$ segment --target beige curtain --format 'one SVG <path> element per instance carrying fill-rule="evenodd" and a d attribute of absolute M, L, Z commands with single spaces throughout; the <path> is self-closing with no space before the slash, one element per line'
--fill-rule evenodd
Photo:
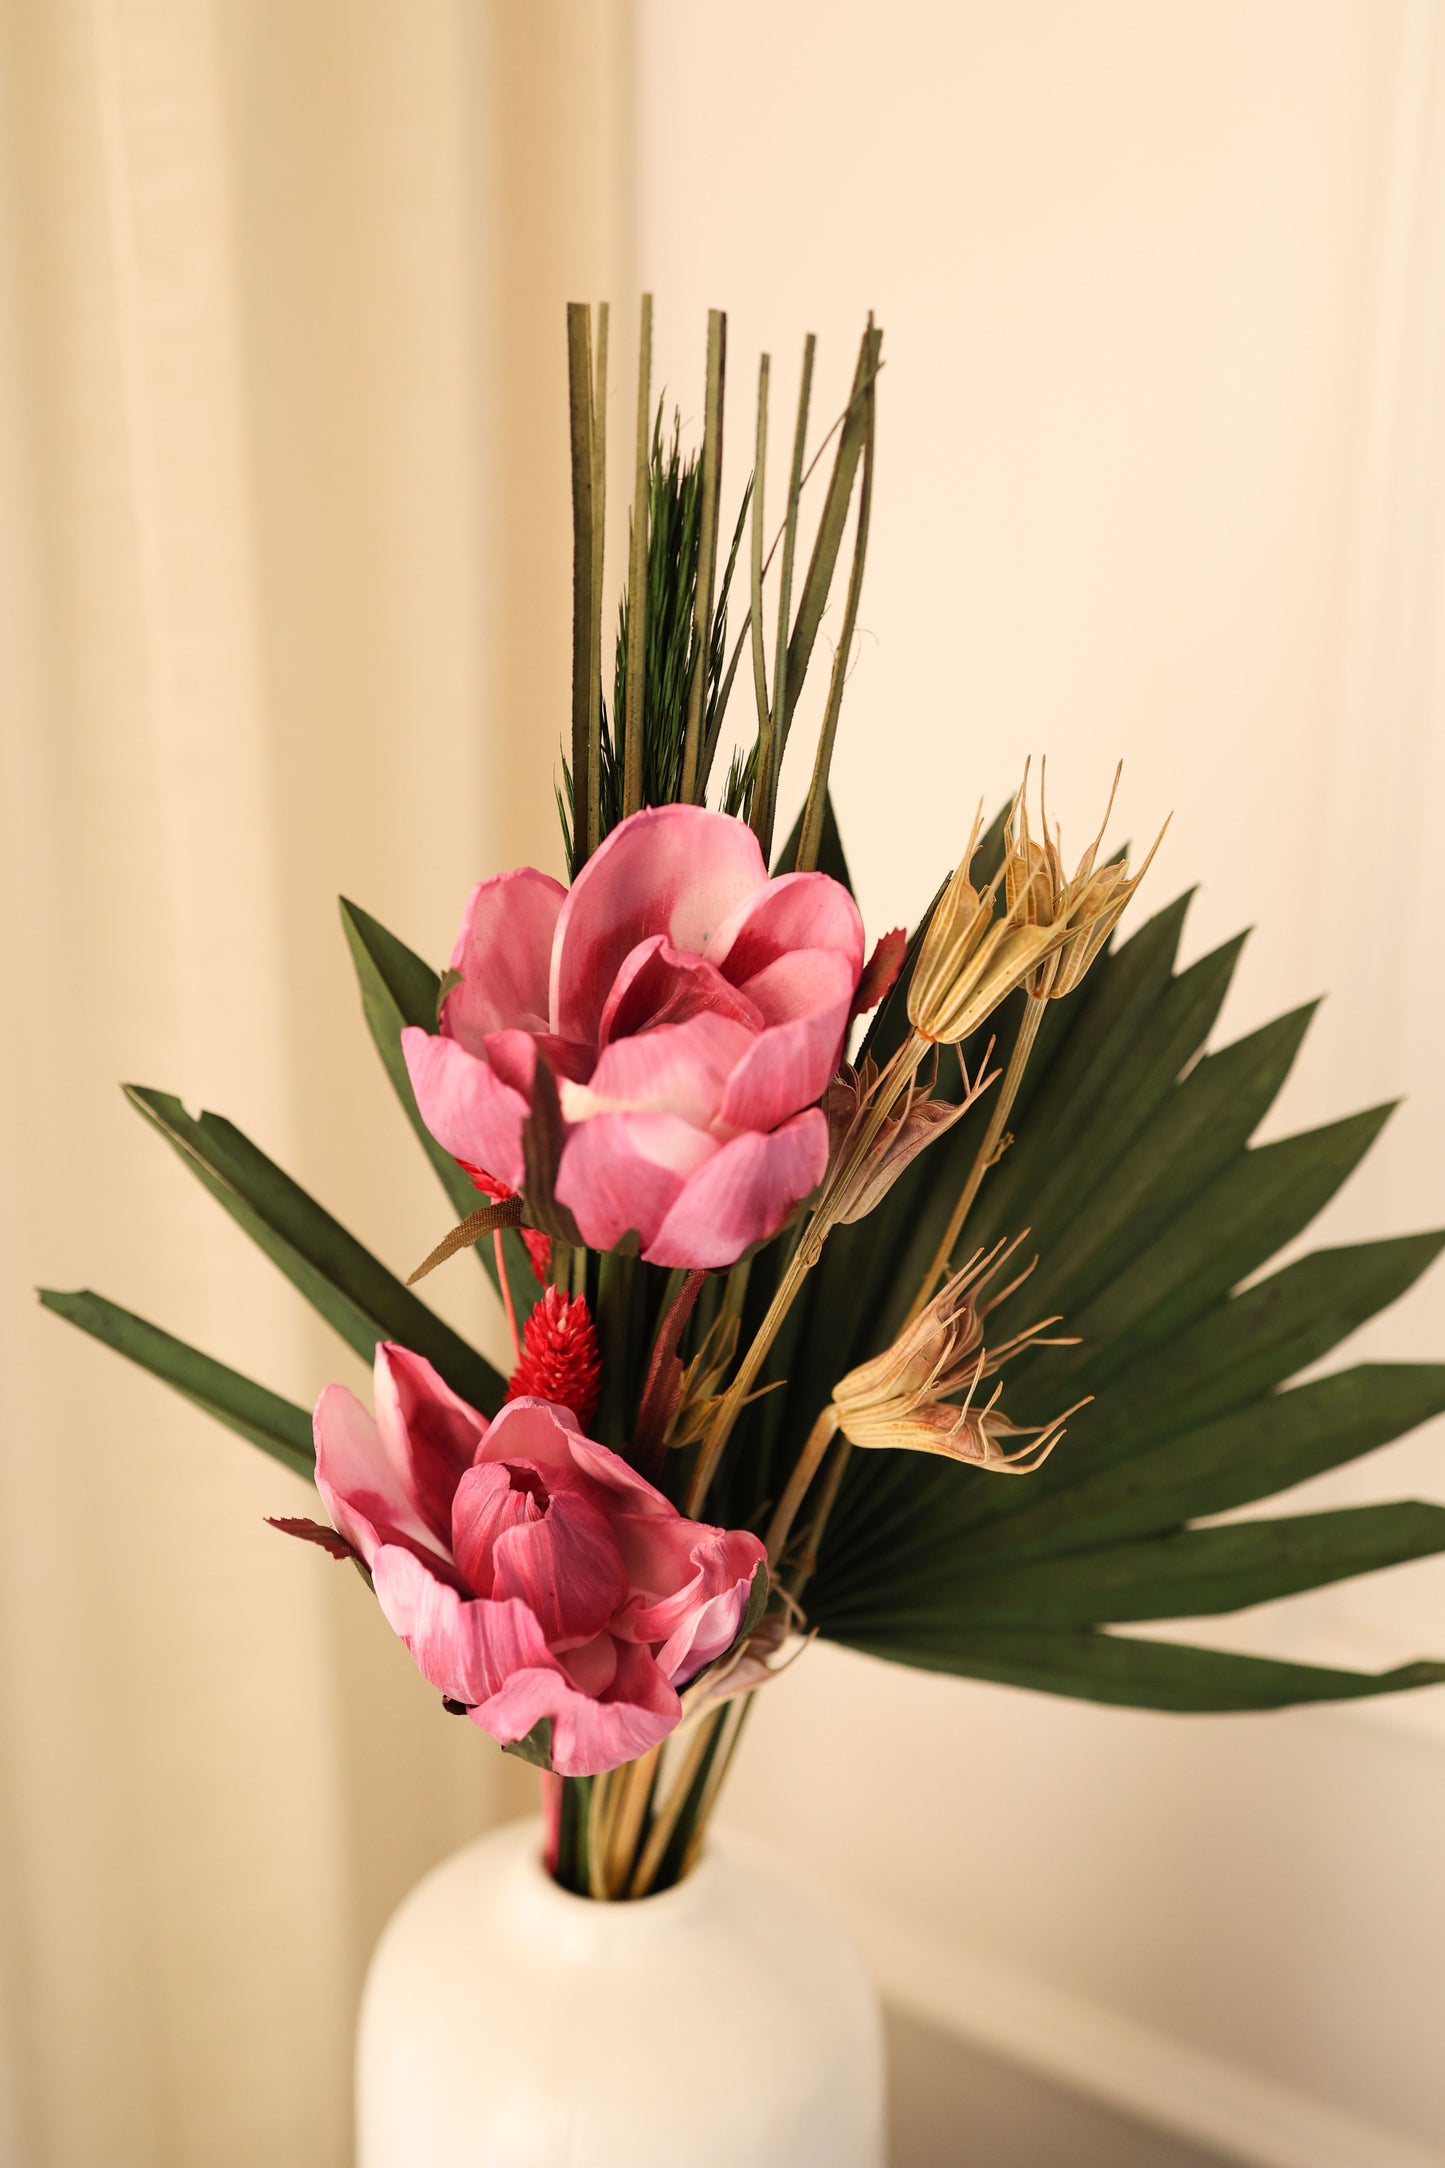
<path fill-rule="evenodd" d="M 555 858 L 548 785 L 568 695 L 564 298 L 626 288 L 625 19 L 607 0 L 6 0 L 0 11 L 0 586 L 6 881 L 4 1448 L 0 1572 L 0 2159 L 22 2168 L 348 2160 L 348 2042 L 361 1965 L 382 1917 L 424 1866 L 519 1797 L 471 1727 L 447 1724 L 348 1576 L 265 1528 L 263 1515 L 308 1510 L 295 1480 L 33 1306 L 31 1283 L 95 1286 L 300 1399 L 356 1368 L 120 1101 L 115 1079 L 152 1083 L 228 1113 L 392 1261 L 415 1259 L 447 1210 L 398 1121 L 363 1030 L 333 900 L 344 889 L 431 955 L 445 949 L 466 886 L 486 864 Z M 465 1273 L 440 1296 L 469 1325 L 495 1328 Z"/>
<path fill-rule="evenodd" d="M 1155 901 L 1202 877 L 1194 951 L 1257 919 L 1222 1036 L 1332 987 L 1277 1124 L 1299 1128 L 1404 1089 L 1410 1101 L 1310 1245 L 1436 1222 L 1445 1178 L 1437 870 L 1445 707 L 1440 621 L 1445 237 L 1445 0 L 958 0 L 884 9 L 856 0 L 190 0 L 0 0 L 0 726 L 5 1032 L 0 1123 L 0 2163 L 5 2168 L 334 2168 L 349 2158 L 346 2060 L 361 1963 L 397 1896 L 468 1831 L 527 1802 L 526 1776 L 443 1716 L 350 1577 L 262 1525 L 306 1504 L 301 1485 L 34 1306 L 32 1285 L 95 1286 L 299 1399 L 358 1369 L 119 1099 L 121 1077 L 227 1112 L 393 1263 L 423 1255 L 446 1214 L 366 1041 L 334 906 L 345 891 L 435 959 L 478 872 L 556 853 L 549 782 L 569 703 L 564 300 L 658 291 L 657 372 L 695 419 L 703 310 L 730 307 L 729 501 L 748 463 L 750 378 L 764 346 L 786 411 L 803 330 L 820 334 L 815 413 L 837 411 L 865 306 L 887 327 L 882 460 L 864 617 L 834 779 L 871 929 L 922 904 L 983 790 L 994 804 L 1042 748 L 1068 837 L 1087 833 L 1116 756 L 1127 756 L 1121 835 L 1176 807 Z M 820 1649 L 767 1698 L 728 1803 L 852 1903 L 895 1999 L 923 2018 L 1273 2168 L 1402 2168 L 1439 2157 L 1441 1693 L 1371 1710 L 1186 1725 L 900 1672 Z M 1441 1645 L 1438 1560 L 1237 1623 L 1246 1643 L 1371 1668 Z M 1295 1501 L 1441 1494 L 1438 1428 Z M 1439 1275 L 1356 1345 L 1384 1359 L 1439 1350 Z M 432 1284 L 459 1323 L 494 1333 L 477 1275 L 460 1262 Z M 628 325 L 613 326 L 613 444 L 630 435 Z"/>

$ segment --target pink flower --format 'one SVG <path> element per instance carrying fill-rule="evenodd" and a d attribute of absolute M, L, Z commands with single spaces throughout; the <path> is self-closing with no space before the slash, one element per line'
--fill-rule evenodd
<path fill-rule="evenodd" d="M 428 1681 L 503 1745 L 521 1739 L 544 1717 L 552 1721 L 552 1765 L 560 1775 L 594 1775 L 638 1756 L 665 1738 L 681 1718 L 677 1688 L 733 1645 L 764 1548 L 752 1533 L 716 1529 L 687 1519 L 618 1455 L 584 1438 L 571 1411 L 532 1397 L 510 1401 L 490 1423 L 453 1393 L 425 1360 L 394 1344 L 376 1351 L 373 1418 L 344 1386 L 328 1385 L 315 1408 L 316 1482 L 332 1521 L 370 1570 L 381 1609 Z"/>
<path fill-rule="evenodd" d="M 743 822 L 696 806 L 671 805 L 640 811 L 611 832 L 569 890 L 532 868 L 483 881 L 472 892 L 451 964 L 462 976 L 443 1004 L 438 1034 L 407 1028 L 401 1042 L 425 1123 L 447 1151 L 518 1191 L 525 1186 L 523 1129 L 532 1110 L 539 1059 L 557 1081 L 564 1132 L 554 1191 L 590 1247 L 609 1250 L 635 1229 L 647 1261 L 687 1269 L 724 1267 L 776 1230 L 823 1178 L 828 1154 L 827 1121 L 817 1104 L 836 1071 L 864 960 L 859 912 L 842 885 L 817 872 L 769 877 L 756 837 Z"/>

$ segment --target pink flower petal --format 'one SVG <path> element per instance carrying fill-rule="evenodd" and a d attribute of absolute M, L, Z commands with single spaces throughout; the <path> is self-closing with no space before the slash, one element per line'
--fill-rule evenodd
<path fill-rule="evenodd" d="M 349 1390 L 337 1383 L 325 1387 L 317 1402 L 312 1422 L 317 1454 L 315 1474 L 316 1486 L 332 1521 L 370 1567 L 380 1544 L 405 1544 L 423 1553 L 445 1571 L 446 1563 L 436 1556 L 439 1547 L 421 1512 L 406 1466 L 390 1458 L 373 1417 Z"/>
<path fill-rule="evenodd" d="M 560 1086 L 560 1106 L 567 1122 L 579 1124 L 602 1114 L 658 1113 L 675 1115 L 701 1129 L 715 1119 L 733 1070 L 757 1040 L 754 1029 L 716 1013 L 701 1013 L 686 1022 L 659 1026 L 637 1037 L 614 1041 L 602 1053 L 588 1085 L 565 1082 Z"/>
<path fill-rule="evenodd" d="M 488 1431 L 488 1420 L 454 1393 L 428 1361 L 395 1343 L 378 1343 L 375 1356 L 373 1389 L 377 1428 L 387 1460 L 412 1498 L 437 1544 L 445 1551 L 450 1548 L 453 1497 L 462 1473 L 469 1468 Z"/>
<path fill-rule="evenodd" d="M 758 1538 L 745 1530 L 693 1529 L 688 1575 L 671 1594 L 629 1610 L 625 1624 L 617 1629 L 638 1640 L 660 1644 L 656 1659 L 669 1680 L 680 1685 L 731 1646 L 743 1621 L 757 1568 L 766 1562 L 766 1553 Z"/>
<path fill-rule="evenodd" d="M 769 1134 L 749 1133 L 733 1139 L 690 1176 L 643 1252 L 647 1262 L 689 1269 L 714 1269 L 731 1264 L 750 1246 L 775 1234 L 794 1205 L 812 1193 L 824 1176 L 828 1150 L 827 1122 L 821 1111 L 813 1107 Z"/>
<path fill-rule="evenodd" d="M 464 976 L 442 1005 L 441 1029 L 473 1054 L 481 1054 L 484 1035 L 515 1026 L 536 1033 L 547 1030 L 552 937 L 567 892 L 558 881 L 532 868 L 521 868 L 479 883 L 471 893 L 450 964 Z"/>
<path fill-rule="evenodd" d="M 529 1107 L 534 1086 L 538 1047 L 553 1043 L 518 1029 L 510 1029 L 488 1034 L 484 1042 L 484 1055 L 493 1073 L 503 1086 L 517 1094 Z"/>
<path fill-rule="evenodd" d="M 490 1423 L 485 1443 L 478 1452 L 477 1459 L 543 1470 L 549 1487 L 574 1473 L 573 1446 L 582 1436 L 573 1410 L 528 1394 L 505 1403 Z"/>
<path fill-rule="evenodd" d="M 438 1579 L 409 1550 L 385 1544 L 376 1552 L 372 1567 L 377 1598 L 389 1624 L 406 1645 L 423 1676 L 443 1694 L 468 1704 L 484 1703 L 496 1696 L 513 1676 L 543 1665 L 561 1676 L 534 1617 L 522 1602 L 467 1599 Z"/>
<path fill-rule="evenodd" d="M 604 1696 L 615 1682 L 619 1664 L 619 1646 L 612 1634 L 604 1632 L 583 1644 L 569 1648 L 559 1659 L 569 1681 L 582 1693 L 594 1699 Z"/>
<path fill-rule="evenodd" d="M 717 1143 L 704 1131 L 670 1114 L 597 1115 L 573 1129 L 563 1147 L 555 1187 L 556 1198 L 573 1214 L 585 1242 L 595 1249 L 612 1249 L 629 1230 L 636 1230 L 645 1249 L 682 1191 L 685 1180 L 717 1153 Z"/>
<path fill-rule="evenodd" d="M 715 1532 L 670 1510 L 665 1516 L 634 1513 L 625 1500 L 616 1520 L 617 1538 L 633 1594 L 624 1619 L 616 1629 L 637 1640 L 664 1640 L 676 1623 L 670 1620 L 653 1633 L 646 1628 L 657 1606 L 666 1604 L 694 1582 L 697 1570 L 693 1554 L 701 1539 Z"/>
<path fill-rule="evenodd" d="M 681 1714 L 680 1701 L 646 1647 L 624 1644 L 618 1648 L 617 1670 L 604 1698 L 599 1701 L 576 1689 L 558 1668 L 519 1670 L 493 1700 L 471 1710 L 472 1719 L 503 1744 L 524 1738 L 544 1716 L 552 1719 L 552 1765 L 560 1775 L 598 1775 L 650 1750 L 675 1729 Z"/>
<path fill-rule="evenodd" d="M 599 1045 L 666 1023 L 681 1023 L 696 1015 L 710 1010 L 759 1031 L 765 1020 L 753 1002 L 700 957 L 675 949 L 664 935 L 655 935 L 637 946 L 623 961 L 602 1012 L 598 1028 Z"/>
<path fill-rule="evenodd" d="M 781 875 L 741 901 L 714 931 L 702 951 L 707 961 L 716 965 L 733 984 L 740 986 L 779 958 L 799 949 L 828 949 L 842 957 L 851 971 L 850 994 L 860 975 L 863 962 L 863 926 L 855 903 L 843 885 L 818 872 Z"/>
<path fill-rule="evenodd" d="M 560 1492 L 552 1498 L 541 1517 L 520 1521 L 500 1536 L 495 1546 L 493 1592 L 498 1599 L 517 1598 L 528 1605 L 553 1650 L 590 1640 L 606 1626 L 628 1598 L 629 1583 L 606 1515 L 583 1494 Z"/>
<path fill-rule="evenodd" d="M 408 1026 L 400 1035 L 403 1052 L 421 1117 L 436 1140 L 456 1158 L 482 1170 L 515 1190 L 520 1188 L 525 1174 L 521 1132 L 530 1108 L 530 1098 L 501 1080 L 487 1060 L 469 1053 L 452 1040 Z"/>
<path fill-rule="evenodd" d="M 764 1026 L 773 1026 L 839 1011 L 846 1021 L 854 989 L 849 961 L 832 950 L 800 950 L 775 959 L 746 981 L 746 993 L 760 1014 Z"/>
<path fill-rule="evenodd" d="M 768 876 L 756 838 L 744 822 L 695 806 L 669 805 L 641 810 L 612 831 L 582 869 L 560 913 L 553 947 L 550 1010 L 553 1030 L 568 1039 L 596 1043 L 602 1012 L 623 962 L 638 944 L 659 933 L 677 949 L 701 953 L 710 935 L 751 892 L 762 887 Z"/>
<path fill-rule="evenodd" d="M 580 1435 L 571 1441 L 572 1462 L 582 1477 L 612 1503 L 619 1527 L 634 1527 L 654 1517 L 663 1518 L 668 1525 L 691 1531 L 698 1525 L 680 1516 L 676 1507 L 618 1453 Z"/>
<path fill-rule="evenodd" d="M 818 1101 L 836 1073 L 847 1017 L 847 993 L 835 1006 L 816 1015 L 770 1028 L 757 1039 L 731 1076 L 718 1114 L 718 1127 L 725 1131 L 766 1132 Z"/>
<path fill-rule="evenodd" d="M 460 1574 L 476 1596 L 491 1598 L 494 1594 L 493 1548 L 500 1536 L 518 1523 L 539 1518 L 543 1508 L 528 1489 L 514 1487 L 506 1465 L 483 1460 L 468 1469 L 459 1482 L 452 1504 L 452 1547 Z"/>

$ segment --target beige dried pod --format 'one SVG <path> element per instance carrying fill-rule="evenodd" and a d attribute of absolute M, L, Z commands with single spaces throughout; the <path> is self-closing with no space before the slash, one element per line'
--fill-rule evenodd
<path fill-rule="evenodd" d="M 1063 1434 L 1063 1425 L 1086 1401 L 1080 1401 L 1045 1426 L 1014 1425 L 999 1406 L 1002 1380 L 986 1403 L 978 1403 L 979 1384 L 1026 1346 L 1073 1344 L 1067 1339 L 1045 1337 L 1056 1318 L 1045 1319 L 990 1349 L 984 1339 L 985 1318 L 1027 1277 L 1032 1266 L 987 1300 L 983 1289 L 1017 1247 L 1016 1243 L 977 1253 L 902 1330 L 890 1347 L 851 1372 L 835 1386 L 831 1401 L 843 1434 L 859 1449 L 920 1451 L 967 1462 L 995 1473 L 1026 1474 L 1040 1466 Z M 1029 1441 L 1010 1452 L 1005 1441 L 1017 1438 Z"/>
<path fill-rule="evenodd" d="M 1150 864 L 1169 825 L 1167 820 L 1138 870 L 1131 875 L 1127 858 L 1096 864 L 1122 774 L 1122 762 L 1117 766 L 1099 830 L 1070 877 L 1065 873 L 1061 834 L 1057 826 L 1050 836 L 1046 807 L 1046 769 L 1040 764 L 1040 813 L 1042 841 L 1030 833 L 1027 805 L 1028 766 L 1010 818 L 1003 869 L 1007 907 L 1028 923 L 1056 936 L 1027 980 L 1028 990 L 1039 999 L 1062 998 L 1076 989 L 1103 948 Z"/>
<path fill-rule="evenodd" d="M 976 815 L 964 858 L 941 897 L 921 946 L 908 997 L 909 1020 L 926 1039 L 953 1044 L 966 1037 L 1021 985 L 1037 999 L 1058 998 L 1074 990 L 1099 954 L 1162 841 L 1163 829 L 1137 872 L 1131 875 L 1126 860 L 1096 865 L 1122 769 L 1117 769 L 1100 829 L 1071 876 L 1065 874 L 1060 832 L 1049 834 L 1041 771 L 1041 840 L 1030 831 L 1027 806 L 1028 764 L 1009 816 L 1002 867 L 992 883 L 976 889 L 969 875 L 981 828 L 981 811 Z M 995 915 L 1001 889 L 1005 909 Z"/>
<path fill-rule="evenodd" d="M 855 1223 L 874 1209 L 915 1159 L 966 1115 L 998 1073 L 989 1071 L 987 1051 L 973 1079 L 963 1069 L 961 1098 L 955 1103 L 933 1097 L 936 1075 L 925 1085 L 912 1076 L 901 1100 L 893 1104 L 875 1126 L 868 1119 L 881 1082 L 877 1065 L 867 1056 L 858 1068 L 843 1066 L 822 1099 L 830 1137 L 829 1188 L 832 1220 L 837 1224 Z"/>
<path fill-rule="evenodd" d="M 981 810 L 976 814 L 965 854 L 939 901 L 922 942 L 909 987 L 907 1007 L 910 1023 L 924 1037 L 936 1043 L 955 1044 L 965 1038 L 1029 976 L 1060 936 L 1030 920 L 1027 909 L 1007 908 L 1002 916 L 995 917 L 999 880 L 976 889 L 969 877 L 982 823 Z"/>

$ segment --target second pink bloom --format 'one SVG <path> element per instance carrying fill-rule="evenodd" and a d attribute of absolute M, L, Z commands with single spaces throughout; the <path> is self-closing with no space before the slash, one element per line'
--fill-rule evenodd
<path fill-rule="evenodd" d="M 534 1397 L 510 1401 L 491 1422 L 454 1395 L 424 1358 L 385 1342 L 376 1349 L 373 1416 L 342 1385 L 327 1386 L 315 1408 L 316 1482 L 334 1525 L 369 1569 L 382 1611 L 427 1679 L 503 1745 L 525 1738 L 544 1718 L 551 1723 L 551 1767 L 568 1776 L 596 1774 L 647 1752 L 677 1726 L 681 1713 L 678 1689 L 732 1645 L 742 1625 L 764 1548 L 751 1532 L 716 1528 L 687 1519 L 620 1456 L 584 1437 L 571 1411 Z"/>

